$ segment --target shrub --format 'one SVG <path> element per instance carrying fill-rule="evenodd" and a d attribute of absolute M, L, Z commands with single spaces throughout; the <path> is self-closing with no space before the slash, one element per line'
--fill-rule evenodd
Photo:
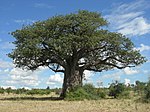
<path fill-rule="evenodd" d="M 95 86 L 94 88 L 93 84 L 85 84 L 82 88 L 87 92 L 92 94 L 96 92 L 95 90 Z"/>
<path fill-rule="evenodd" d="M 28 90 L 24 88 L 20 88 L 16 90 L 13 92 L 16 94 L 25 94 Z"/>
<path fill-rule="evenodd" d="M 106 93 L 107 95 L 106 91 L 105 91 L 102 89 L 100 89 L 97 93 L 97 95 L 101 98 L 106 98 Z"/>
<path fill-rule="evenodd" d="M 147 86 L 145 88 L 145 98 L 150 100 L 150 80 L 147 84 Z"/>
<path fill-rule="evenodd" d="M 118 95 L 118 98 L 123 99 L 121 98 L 125 99 L 129 99 L 130 97 L 130 91 L 123 91 L 122 93 Z"/>
<path fill-rule="evenodd" d="M 4 89 L 2 88 L 0 88 L 0 94 L 4 94 Z"/>
<path fill-rule="evenodd" d="M 35 94 L 39 95 L 42 95 L 47 94 L 45 95 L 50 94 L 50 90 L 42 89 L 33 89 L 28 91 L 27 90 L 26 94 L 31 95 L 37 95 Z"/>
<path fill-rule="evenodd" d="M 39 93 L 34 89 L 30 90 L 25 93 L 28 95 L 34 95 Z"/>
<path fill-rule="evenodd" d="M 134 89 L 136 93 L 137 91 L 138 95 L 142 95 L 141 96 L 144 94 L 144 90 L 146 86 L 146 83 L 144 82 L 136 81 L 136 85 Z"/>
<path fill-rule="evenodd" d="M 68 92 L 66 96 L 66 100 L 79 100 L 90 99 L 90 95 L 81 87 L 79 87 L 75 89 L 70 92 Z"/>
<path fill-rule="evenodd" d="M 113 96 L 115 98 L 129 98 L 129 91 L 128 91 L 126 86 L 124 84 L 116 82 L 117 83 L 112 83 L 109 88 L 109 96 Z"/>
<path fill-rule="evenodd" d="M 101 98 L 105 98 L 106 95 L 105 92 L 101 91 L 97 91 L 97 89 L 91 84 L 86 84 L 82 87 L 75 87 L 74 90 L 71 91 L 67 93 L 66 98 L 66 100 L 85 100 L 83 99 L 92 100 L 97 100 Z"/>
<path fill-rule="evenodd" d="M 141 98 L 142 101 L 148 103 L 150 103 L 150 80 L 145 87 L 144 94 L 145 92 L 144 97 Z"/>
<path fill-rule="evenodd" d="M 60 95 L 62 90 L 61 88 L 55 88 L 50 90 L 53 92 L 55 92 L 56 95 Z"/>
<path fill-rule="evenodd" d="M 11 87 L 10 87 L 6 89 L 5 88 L 6 93 L 10 94 L 11 93 L 14 91 L 11 89 Z"/>

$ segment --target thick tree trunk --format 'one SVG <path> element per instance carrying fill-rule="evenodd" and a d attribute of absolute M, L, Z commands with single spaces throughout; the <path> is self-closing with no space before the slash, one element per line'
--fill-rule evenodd
<path fill-rule="evenodd" d="M 83 70 L 78 69 L 77 71 L 75 68 L 76 67 L 69 67 L 65 70 L 64 77 L 63 86 L 61 95 L 60 96 L 61 98 L 65 98 L 66 94 L 66 92 L 68 92 L 74 88 L 74 87 L 78 86 L 82 86 L 82 80 L 83 74 Z"/>

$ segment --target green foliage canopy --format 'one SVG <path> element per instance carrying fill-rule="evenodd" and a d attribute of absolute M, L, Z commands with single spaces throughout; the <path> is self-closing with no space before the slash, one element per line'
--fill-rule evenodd
<path fill-rule="evenodd" d="M 34 24 L 22 27 L 22 29 L 17 30 L 11 33 L 16 40 L 13 42 L 16 47 L 9 55 L 14 61 L 17 67 L 28 68 L 26 69 L 34 70 L 41 66 L 48 66 L 52 70 L 56 72 L 64 72 L 70 61 L 73 65 L 75 62 L 75 68 L 77 69 L 81 68 L 84 70 L 89 70 L 97 72 L 101 72 L 103 70 L 107 70 L 115 68 L 121 69 L 126 67 L 130 67 L 141 64 L 145 62 L 145 58 L 140 55 L 139 51 L 133 49 L 134 47 L 133 43 L 128 38 L 121 34 L 115 32 L 111 32 L 107 30 L 103 30 L 102 27 L 108 25 L 107 21 L 100 14 L 96 12 L 92 12 L 81 10 L 76 13 L 72 13 L 67 15 L 63 15 L 55 16 L 44 21 L 39 21 L 34 23 Z"/>

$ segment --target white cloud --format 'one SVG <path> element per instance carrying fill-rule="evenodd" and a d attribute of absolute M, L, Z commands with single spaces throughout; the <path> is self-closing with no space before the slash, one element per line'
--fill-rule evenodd
<path fill-rule="evenodd" d="M 82 57 L 79 61 L 80 65 L 79 64 L 80 67 L 84 66 L 85 59 L 83 58 Z M 82 63 L 84 64 L 81 64 Z"/>
<path fill-rule="evenodd" d="M 150 72 L 147 70 L 143 70 L 144 75 L 145 74 L 148 74 Z"/>
<path fill-rule="evenodd" d="M 54 7 L 54 6 L 49 5 L 44 3 L 36 3 L 35 2 L 34 7 L 39 8 L 45 8 L 50 9 Z"/>
<path fill-rule="evenodd" d="M 83 83 L 93 83 L 92 77 L 94 76 L 94 72 L 86 70 L 85 69 L 84 74 Z"/>
<path fill-rule="evenodd" d="M 98 80 L 97 83 L 97 87 L 100 88 L 98 87 L 103 87 L 103 81 L 102 80 Z"/>
<path fill-rule="evenodd" d="M 118 32 L 122 33 L 122 34 L 134 36 L 135 35 L 142 35 L 150 32 L 150 24 L 145 21 L 148 21 L 144 18 L 142 17 L 138 17 L 133 20 L 131 21 L 128 21 L 128 23 L 124 23 L 121 27 L 120 25 L 120 29 L 118 29 Z"/>
<path fill-rule="evenodd" d="M 0 68 L 0 74 L 4 75 L 2 74 L 8 74 L 10 72 L 9 69 L 7 69 L 1 70 Z"/>
<path fill-rule="evenodd" d="M 1 58 L 0 61 L 0 68 L 6 69 L 4 68 L 8 69 L 6 68 L 10 68 L 14 67 L 14 64 L 10 62 L 6 61 L 3 61 Z"/>
<path fill-rule="evenodd" d="M 122 72 L 115 72 L 117 73 L 107 74 L 104 75 L 100 78 L 103 79 L 110 79 L 119 81 L 121 78 L 121 76 Z"/>
<path fill-rule="evenodd" d="M 35 22 L 35 20 L 27 19 L 18 19 L 13 21 L 16 23 L 21 24 L 30 24 Z"/>
<path fill-rule="evenodd" d="M 21 87 L 19 88 L 24 88 L 28 90 L 31 90 L 33 88 L 25 87 Z"/>
<path fill-rule="evenodd" d="M 105 16 L 106 18 L 110 23 L 110 25 L 112 29 L 117 31 L 126 35 L 133 36 L 137 35 L 136 36 L 145 34 L 150 33 L 150 22 L 148 22 L 148 20 L 143 16 L 144 14 L 144 10 L 149 7 L 147 2 L 143 0 L 139 0 L 141 1 L 132 2 L 128 4 L 120 4 L 116 6 L 112 10 L 111 14 Z"/>
<path fill-rule="evenodd" d="M 94 72 L 86 70 L 84 71 L 85 77 L 83 77 L 87 80 L 91 80 L 90 79 L 94 74 Z"/>
<path fill-rule="evenodd" d="M 134 49 L 136 50 L 140 50 L 141 52 L 144 51 L 150 50 L 150 46 L 144 45 L 145 44 L 140 44 L 140 47 Z"/>
<path fill-rule="evenodd" d="M 135 70 L 131 68 L 128 67 L 123 70 L 126 75 L 131 75 L 139 73 L 139 71 L 137 70 Z"/>
<path fill-rule="evenodd" d="M 62 75 L 58 74 L 53 74 L 55 75 L 51 75 L 46 83 L 47 84 L 53 85 L 59 83 L 63 84 L 61 83 L 63 83 L 63 79 Z"/>
<path fill-rule="evenodd" d="M 10 76 L 11 79 L 6 81 L 7 84 L 17 85 L 24 86 L 38 86 L 40 82 L 39 79 L 38 75 L 42 72 L 39 70 L 33 72 L 31 71 L 23 70 L 19 68 L 14 68 L 9 72 Z"/>
<path fill-rule="evenodd" d="M 8 73 L 9 71 L 9 69 L 5 69 L 4 72 Z"/>
<path fill-rule="evenodd" d="M 130 79 L 125 79 L 124 85 L 125 84 L 127 87 L 130 83 Z"/>
<path fill-rule="evenodd" d="M 46 83 L 46 84 L 51 85 L 62 84 L 63 82 L 63 76 L 60 74 L 53 74 L 55 75 L 51 75 Z M 93 72 L 86 70 L 84 72 L 85 77 L 83 78 L 87 81 L 85 82 L 89 82 L 87 83 L 91 82 L 91 77 L 95 74 Z"/>
<path fill-rule="evenodd" d="M 16 89 L 16 87 L 14 86 L 1 86 L 2 88 L 7 89 L 7 88 Z"/>

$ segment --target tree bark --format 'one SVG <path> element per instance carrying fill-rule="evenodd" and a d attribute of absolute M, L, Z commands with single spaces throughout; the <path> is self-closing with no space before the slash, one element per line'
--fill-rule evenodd
<path fill-rule="evenodd" d="M 83 74 L 83 70 L 79 69 L 75 69 L 75 67 L 71 67 L 67 66 L 69 67 L 65 69 L 64 78 L 62 91 L 60 96 L 61 98 L 65 98 L 67 92 L 71 91 L 72 90 L 77 86 L 82 86 L 82 80 Z"/>

